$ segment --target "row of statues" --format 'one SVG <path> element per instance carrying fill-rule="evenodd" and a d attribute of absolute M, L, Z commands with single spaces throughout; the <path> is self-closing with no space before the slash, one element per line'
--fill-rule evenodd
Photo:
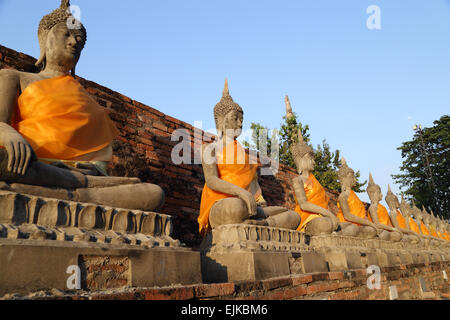
<path fill-rule="evenodd" d="M 78 29 L 72 27 L 66 22 L 73 18 L 69 10 L 69 0 L 62 0 L 60 7 L 42 19 L 39 26 L 38 35 L 41 53 L 36 65 L 42 69 L 39 73 L 31 73 L 14 70 L 0 70 L 0 189 L 15 192 L 65 200 L 100 204 L 114 207 L 150 211 L 157 211 L 164 203 L 164 192 L 158 185 L 141 182 L 138 178 L 111 177 L 106 175 L 106 165 L 112 158 L 112 141 L 119 133 L 104 110 L 74 78 L 75 69 L 87 38 L 87 31 L 80 22 Z M 338 200 L 339 211 L 336 215 L 328 209 L 328 195 L 312 173 L 315 165 L 313 149 L 305 143 L 299 131 L 296 141 L 292 141 L 291 150 L 299 174 L 292 182 L 296 203 L 295 210 L 267 205 L 258 182 L 258 164 L 252 164 L 249 157 L 237 140 L 242 131 L 243 109 L 233 101 L 226 82 L 222 98 L 213 110 L 218 136 L 215 142 L 202 145 L 202 159 L 205 181 L 198 220 L 200 233 L 204 236 L 212 229 L 221 225 L 242 223 L 296 230 L 312 235 L 337 233 L 349 236 L 397 241 L 403 239 L 411 242 L 448 240 L 449 224 L 442 220 L 414 206 L 410 207 L 403 198 L 401 204 L 389 188 L 386 199 L 390 212 L 380 203 L 383 197 L 380 187 L 374 183 L 372 175 L 367 189 L 371 202 L 368 211 L 352 189 L 356 182 L 354 172 L 343 159 L 339 174 L 342 191 Z M 288 105 L 288 116 L 293 112 Z"/>
<path fill-rule="evenodd" d="M 385 200 L 389 207 L 389 211 L 379 202 L 384 198 L 381 189 L 370 174 L 367 190 L 371 203 L 368 210 L 352 189 L 357 183 L 354 170 L 350 168 L 343 157 L 339 173 L 339 179 L 342 189 L 338 199 L 338 210 L 337 215 L 330 211 L 328 205 L 329 200 L 325 190 L 314 176 L 314 150 L 304 141 L 300 129 L 291 145 L 291 152 L 298 171 L 298 176 L 293 179 L 292 183 L 296 204 L 295 211 L 280 207 L 268 207 L 261 193 L 261 189 L 258 183 L 257 166 L 249 163 L 248 155 L 239 161 L 239 157 L 242 147 L 236 139 L 242 131 L 243 109 L 230 97 L 227 80 L 222 99 L 214 109 L 218 138 L 216 142 L 203 146 L 203 166 L 206 183 L 202 195 L 199 222 L 201 235 L 220 225 L 241 223 L 262 225 L 295 230 L 311 235 L 338 234 L 369 239 L 377 237 L 382 240 L 396 241 L 405 240 L 413 243 L 443 240 L 449 240 L 448 233 L 450 225 L 443 220 L 423 210 L 418 209 L 415 205 L 411 207 L 402 196 L 402 204 L 389 187 Z M 286 106 L 287 118 L 293 115 L 288 97 L 286 97 Z M 216 163 L 211 164 L 207 161 L 211 156 L 211 150 L 215 151 Z M 228 163 L 224 159 L 229 152 L 234 154 L 232 162 Z"/>

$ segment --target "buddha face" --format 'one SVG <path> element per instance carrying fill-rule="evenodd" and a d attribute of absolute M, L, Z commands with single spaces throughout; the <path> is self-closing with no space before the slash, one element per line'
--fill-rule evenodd
<path fill-rule="evenodd" d="M 46 64 L 56 65 L 57 66 L 62 67 L 68 71 L 75 67 L 80 57 L 81 52 L 83 48 L 85 40 L 80 30 L 68 28 L 66 23 L 59 23 L 51 29 L 47 37 L 45 52 L 46 58 Z"/>
<path fill-rule="evenodd" d="M 315 165 L 314 155 L 308 152 L 304 156 L 299 159 L 298 158 L 294 159 L 294 161 L 299 173 L 306 172 L 310 172 L 314 171 Z"/>
<path fill-rule="evenodd" d="M 243 113 L 237 110 L 230 110 L 225 116 L 222 121 L 222 126 L 221 130 L 223 135 L 227 136 L 228 138 L 233 139 L 237 138 L 241 134 L 242 130 L 243 118 Z"/>
<path fill-rule="evenodd" d="M 396 209 L 400 208 L 400 204 L 398 198 L 392 193 L 388 193 L 385 198 L 385 200 L 389 207 L 391 211 L 395 211 Z"/>
<path fill-rule="evenodd" d="M 374 202 L 377 203 L 381 201 L 383 196 L 381 192 L 381 191 L 380 187 L 377 186 L 372 189 L 374 190 L 370 190 L 372 191 L 367 194 L 369 194 L 369 198 Z"/>
<path fill-rule="evenodd" d="M 357 181 L 353 170 L 351 169 L 350 169 L 345 176 L 341 178 L 341 182 L 342 186 L 348 187 L 350 188 L 355 186 Z"/>

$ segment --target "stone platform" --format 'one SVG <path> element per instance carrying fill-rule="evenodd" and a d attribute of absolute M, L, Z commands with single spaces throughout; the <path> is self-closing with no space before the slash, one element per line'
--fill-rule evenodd
<path fill-rule="evenodd" d="M 403 241 L 393 242 L 376 239 L 363 239 L 343 236 L 336 234 L 311 237 L 303 233 L 290 230 L 249 225 L 225 225 L 215 229 L 207 235 L 201 246 L 202 268 L 203 281 L 207 283 L 249 280 L 260 280 L 277 277 L 315 272 L 346 271 L 344 270 L 366 268 L 371 265 L 386 267 L 444 261 L 450 261 L 450 248 L 448 242 L 436 241 L 434 245 L 421 243 L 414 244 Z"/>
<path fill-rule="evenodd" d="M 156 213 L 107 207 L 98 205 L 51 199 L 3 191 L 0 191 L 0 277 L 0 295 L 12 292 L 26 292 L 56 288 L 62 290 L 67 289 L 67 281 L 70 276 L 67 271 L 70 266 L 78 266 L 80 270 L 82 288 L 96 290 L 126 286 L 142 286 L 146 287 L 201 283 L 200 254 L 189 249 L 171 237 L 173 227 L 171 216 Z"/>

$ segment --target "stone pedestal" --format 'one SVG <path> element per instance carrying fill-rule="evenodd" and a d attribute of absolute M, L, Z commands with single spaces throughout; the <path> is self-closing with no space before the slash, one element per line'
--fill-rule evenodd
<path fill-rule="evenodd" d="M 0 296 L 7 293 L 24 293 L 55 288 L 62 290 L 68 290 L 67 281 L 71 274 L 67 273 L 69 267 L 78 268 L 81 273 L 81 289 L 99 290 L 127 286 L 146 287 L 201 283 L 200 253 L 186 248 L 178 241 L 171 237 L 173 227 L 171 216 L 150 212 L 134 211 L 97 205 L 58 200 L 0 191 Z"/>

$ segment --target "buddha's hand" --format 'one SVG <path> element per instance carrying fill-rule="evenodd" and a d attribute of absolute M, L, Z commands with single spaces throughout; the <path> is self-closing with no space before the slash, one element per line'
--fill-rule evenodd
<path fill-rule="evenodd" d="M 8 159 L 7 170 L 12 173 L 20 175 L 25 175 L 31 160 L 37 160 L 36 156 L 33 150 L 27 141 L 16 131 L 10 127 L 8 128 L 1 128 L 2 133 L 0 135 L 0 143 L 5 149 L 8 155 Z"/>
<path fill-rule="evenodd" d="M 248 210 L 250 216 L 255 215 L 257 211 L 257 205 L 255 200 L 253 194 L 249 192 L 246 190 L 242 189 L 238 194 L 238 197 L 246 203 Z"/>

